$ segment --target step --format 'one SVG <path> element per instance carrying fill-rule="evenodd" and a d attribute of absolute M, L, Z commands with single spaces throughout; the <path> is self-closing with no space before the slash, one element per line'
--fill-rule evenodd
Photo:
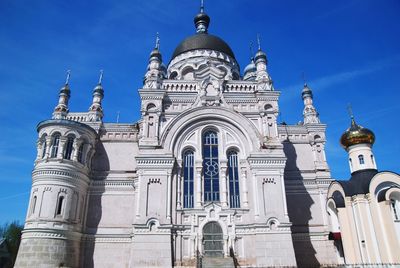
<path fill-rule="evenodd" d="M 234 268 L 234 263 L 232 258 L 228 257 L 229 258 L 217 257 L 203 257 L 202 260 L 202 268 Z"/>

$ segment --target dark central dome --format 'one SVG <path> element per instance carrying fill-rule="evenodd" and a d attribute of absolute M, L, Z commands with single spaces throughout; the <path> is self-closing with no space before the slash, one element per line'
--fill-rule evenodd
<path fill-rule="evenodd" d="M 194 35 L 187 38 L 178 45 L 173 54 L 172 57 L 173 58 L 183 53 L 194 50 L 202 49 L 206 49 L 218 51 L 226 54 L 235 59 L 234 53 L 227 43 L 220 38 L 216 36 L 205 33 L 198 33 Z"/>

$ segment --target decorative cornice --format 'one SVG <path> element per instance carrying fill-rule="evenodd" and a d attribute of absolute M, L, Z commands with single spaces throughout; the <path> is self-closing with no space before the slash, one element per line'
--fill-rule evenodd
<path fill-rule="evenodd" d="M 55 168 L 49 169 L 51 168 L 47 169 L 39 168 L 41 169 L 37 169 L 33 170 L 32 174 L 32 178 L 33 182 L 44 180 L 49 181 L 48 177 L 50 176 L 52 180 L 58 179 L 63 180 L 68 180 L 72 182 L 78 182 L 76 181 L 88 183 L 89 179 L 88 175 L 84 174 L 81 172 L 76 171 L 72 170 L 71 171 L 56 169 Z"/>
<path fill-rule="evenodd" d="M 136 157 L 137 167 L 140 168 L 148 168 L 152 169 L 157 168 L 172 168 L 175 162 L 175 158 L 171 157 L 153 156 L 138 156 Z"/>
<path fill-rule="evenodd" d="M 200 88 L 198 81 L 187 81 L 177 80 L 179 81 L 173 80 L 164 80 L 163 83 L 163 89 L 168 92 L 198 92 Z"/>
<path fill-rule="evenodd" d="M 95 234 L 97 235 L 85 234 L 84 234 L 82 238 L 83 241 L 99 243 L 131 243 L 132 241 L 132 236 L 130 235 L 110 235 L 112 234 L 103 235 Z"/>

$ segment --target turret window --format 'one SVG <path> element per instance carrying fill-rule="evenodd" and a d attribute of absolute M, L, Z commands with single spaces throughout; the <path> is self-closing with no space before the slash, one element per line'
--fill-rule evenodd
<path fill-rule="evenodd" d="M 78 162 L 83 163 L 83 154 L 84 144 L 81 144 L 78 149 L 78 151 L 77 158 Z"/>
<path fill-rule="evenodd" d="M 46 155 L 47 147 L 47 143 L 45 138 L 43 139 L 42 148 L 42 156 L 40 157 L 44 158 Z"/>
<path fill-rule="evenodd" d="M 238 164 L 238 155 L 236 151 L 232 151 L 228 152 L 228 169 L 229 185 L 229 189 L 230 207 L 233 208 L 239 208 L 240 206 L 240 200 L 239 185 Z"/>
<path fill-rule="evenodd" d="M 66 146 L 64 154 L 64 158 L 70 160 L 72 155 L 73 148 L 74 138 L 73 136 L 69 136 L 67 140 Z"/>
<path fill-rule="evenodd" d="M 364 165 L 365 164 L 364 157 L 363 155 L 359 155 L 358 157 L 360 166 L 361 165 Z"/>
<path fill-rule="evenodd" d="M 34 214 L 35 212 L 36 205 L 37 201 L 37 196 L 34 196 L 32 200 L 31 207 L 31 214 Z"/>
<path fill-rule="evenodd" d="M 375 162 L 374 157 L 371 153 L 371 161 L 374 166 L 375 164 Z"/>
<path fill-rule="evenodd" d="M 216 131 L 206 131 L 203 136 L 203 165 L 204 187 L 204 201 L 206 202 L 219 201 L 219 171 L 218 148 L 218 137 Z"/>
<path fill-rule="evenodd" d="M 183 170 L 183 174 L 184 178 L 183 183 L 184 196 L 183 204 L 184 208 L 193 208 L 194 198 L 194 154 L 192 150 L 189 150 L 184 153 L 183 159 L 184 161 Z"/>
<path fill-rule="evenodd" d="M 57 157 L 59 147 L 60 135 L 61 134 L 55 134 L 52 139 L 51 150 L 51 156 L 49 157 L 53 158 Z"/>
<path fill-rule="evenodd" d="M 63 214 L 62 213 L 63 208 L 64 196 L 59 196 L 57 206 L 56 212 L 56 216 L 59 215 Z"/>
<path fill-rule="evenodd" d="M 393 199 L 390 200 L 392 212 L 394 220 L 396 221 L 400 221 L 400 213 L 398 205 L 399 207 L 399 205 L 397 201 Z"/>

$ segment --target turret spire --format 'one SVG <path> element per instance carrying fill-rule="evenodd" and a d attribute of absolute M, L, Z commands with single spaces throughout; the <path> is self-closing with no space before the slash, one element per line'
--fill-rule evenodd
<path fill-rule="evenodd" d="M 65 84 L 60 90 L 58 103 L 54 110 L 53 115 L 53 119 L 66 119 L 66 117 L 69 111 L 68 108 L 68 104 L 70 96 L 70 92 L 69 83 L 71 71 L 69 69 L 67 72 Z"/>
<path fill-rule="evenodd" d="M 160 46 L 160 43 L 159 32 L 157 32 L 156 35 L 155 49 L 159 50 Z"/>
<path fill-rule="evenodd" d="M 93 93 L 92 103 L 90 107 L 89 108 L 90 120 L 93 121 L 97 122 L 98 121 L 102 121 L 103 115 L 102 102 L 101 104 L 103 97 L 104 99 L 104 90 L 102 86 L 102 82 L 104 71 L 100 69 L 100 73 L 98 83 L 96 87 L 94 88 Z"/>
<path fill-rule="evenodd" d="M 312 90 L 308 87 L 306 83 L 304 83 L 304 87 L 302 91 L 302 96 L 304 103 L 303 118 L 304 116 L 304 124 L 320 123 L 319 116 L 319 115 L 316 109 L 313 104 L 313 97 Z"/>
<path fill-rule="evenodd" d="M 66 80 L 65 85 L 68 85 L 69 83 L 70 78 L 71 70 L 67 70 Z"/>
<path fill-rule="evenodd" d="M 261 51 L 261 45 L 260 34 L 257 34 L 257 40 L 258 46 L 258 50 Z"/>
<path fill-rule="evenodd" d="M 204 11 L 204 2 L 205 1 L 201 0 L 200 5 L 200 13 L 195 16 L 194 21 L 197 33 L 207 33 L 209 24 L 210 22 L 210 18 Z"/>
<path fill-rule="evenodd" d="M 101 85 L 102 84 L 103 74 L 104 71 L 102 70 L 100 70 L 100 74 L 98 84 Z"/>
<path fill-rule="evenodd" d="M 253 46 L 253 42 L 250 42 L 249 46 L 250 54 L 250 60 L 253 61 L 254 61 L 254 55 Z"/>
<path fill-rule="evenodd" d="M 267 68 L 267 58 L 266 53 L 261 50 L 261 43 L 260 36 L 258 33 L 257 36 L 258 50 L 256 53 L 254 58 L 257 71 L 255 80 L 258 82 L 258 89 L 259 91 L 263 91 L 267 90 L 272 91 L 273 89 L 273 83 L 271 78 L 268 73 Z"/>

